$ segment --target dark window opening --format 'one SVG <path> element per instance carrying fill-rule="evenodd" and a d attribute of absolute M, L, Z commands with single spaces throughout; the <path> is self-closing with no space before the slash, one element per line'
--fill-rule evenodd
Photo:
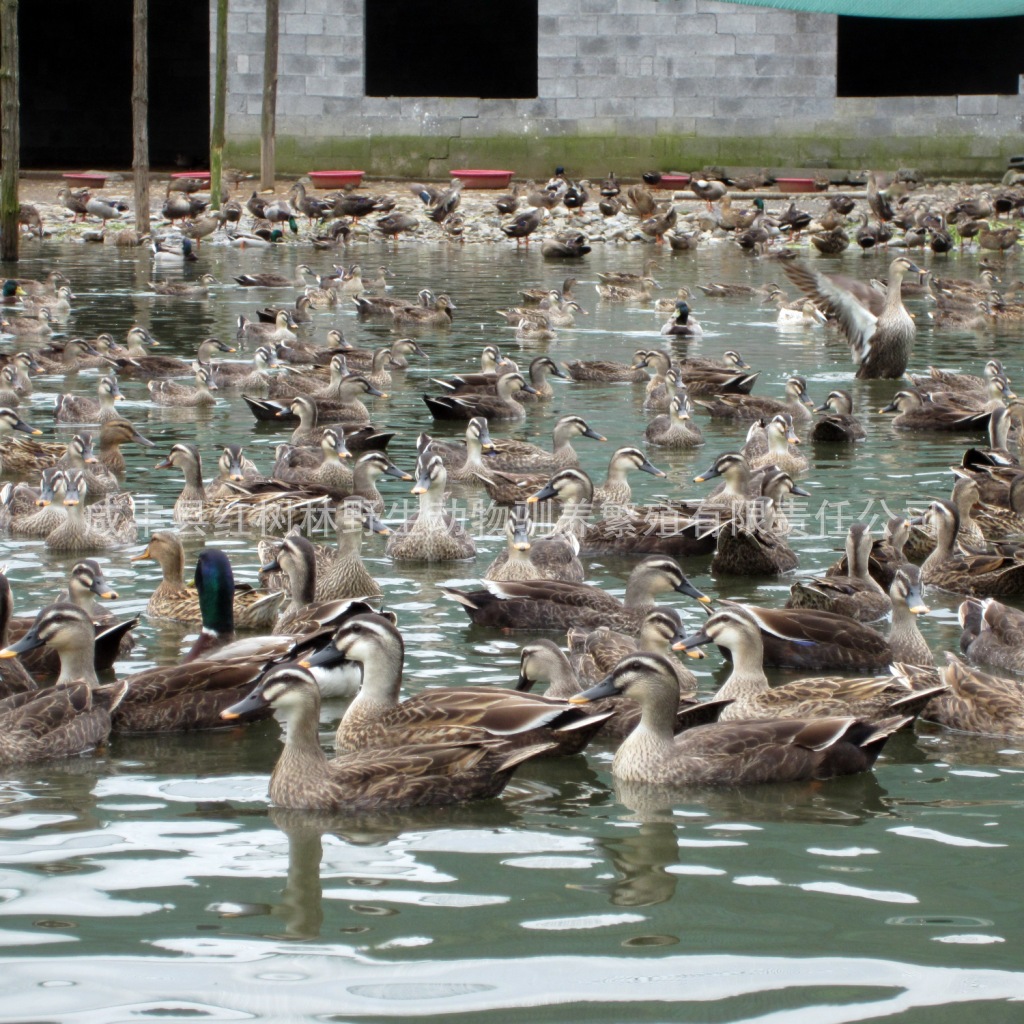
<path fill-rule="evenodd" d="M 367 0 L 365 7 L 365 91 L 367 96 L 412 96 L 508 98 L 533 98 L 537 96 L 538 0 L 507 0 L 502 4 L 468 0 L 448 0 L 441 6 L 431 0 Z"/>
<path fill-rule="evenodd" d="M 904 20 L 839 16 L 837 39 L 837 95 L 841 97 L 881 96 L 940 96 L 978 94 L 1016 95 L 1019 90 L 1019 76 L 1024 70 L 1024 17 L 951 20 Z"/>
<path fill-rule="evenodd" d="M 19 24 L 21 127 L 21 162 L 23 167 L 55 169 L 126 169 L 132 164 L 132 0 L 108 0 L 101 13 L 84 14 L 79 0 L 49 0 L 45 3 L 19 4 Z M 209 11 L 207 3 L 182 3 L 178 0 L 149 0 L 149 128 L 150 164 L 155 168 L 206 168 L 209 149 Z"/>

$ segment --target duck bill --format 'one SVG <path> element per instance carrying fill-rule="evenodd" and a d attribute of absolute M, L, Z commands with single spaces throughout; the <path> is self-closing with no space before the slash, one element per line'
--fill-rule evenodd
<path fill-rule="evenodd" d="M 712 643 L 713 641 L 706 631 L 702 630 L 697 633 L 684 637 L 673 642 L 672 647 L 673 650 L 682 651 L 688 656 L 694 658 L 702 658 L 706 655 L 700 648 L 704 645 Z"/>
<path fill-rule="evenodd" d="M 138 554 L 130 557 L 130 561 L 140 561 L 149 559 L 152 557 L 149 544 L 148 543 L 144 550 Z"/>
<path fill-rule="evenodd" d="M 513 540 L 513 549 L 519 551 L 529 551 L 531 548 L 531 543 L 529 537 L 529 525 L 528 521 L 522 520 L 516 523 L 514 527 Z"/>
<path fill-rule="evenodd" d="M 330 642 L 327 646 L 299 661 L 299 666 L 308 670 L 317 667 L 336 667 L 347 660 L 341 652 Z"/>
<path fill-rule="evenodd" d="M 907 595 L 907 603 L 909 612 L 916 616 L 930 613 L 930 609 L 924 602 L 923 597 L 919 588 L 915 587 L 910 590 Z"/>
<path fill-rule="evenodd" d="M 267 704 L 263 691 L 262 685 L 258 685 L 253 691 L 239 701 L 220 712 L 220 718 L 224 720 L 235 720 L 262 710 Z"/>
<path fill-rule="evenodd" d="M 811 497 L 811 492 L 795 484 L 791 489 L 791 494 L 803 497 Z"/>
<path fill-rule="evenodd" d="M 418 478 L 414 488 L 410 491 L 414 495 L 420 495 L 426 493 L 430 488 L 432 480 L 429 474 L 425 472 Z M 409 475 L 408 479 L 412 479 Z"/>
<path fill-rule="evenodd" d="M 588 426 L 583 432 L 581 436 L 589 438 L 601 442 L 606 442 L 608 438 L 598 433 Z"/>
<path fill-rule="evenodd" d="M 831 409 L 827 402 L 821 405 L 814 408 L 813 411 L 816 412 L 826 413 L 831 411 Z"/>
<path fill-rule="evenodd" d="M 787 433 L 787 440 L 790 445 L 796 445 L 801 444 L 801 439 L 797 435 L 794 430 L 790 428 Z"/>
<path fill-rule="evenodd" d="M 43 646 L 44 642 L 39 636 L 37 631 L 34 626 L 16 642 L 8 646 L 0 651 L 0 658 L 11 658 L 31 651 Z"/>
<path fill-rule="evenodd" d="M 535 395 L 539 393 L 536 388 L 529 384 L 524 384 L 520 390 L 528 394 L 533 394 Z"/>
<path fill-rule="evenodd" d="M 265 573 L 276 572 L 282 571 L 277 557 L 271 561 L 262 565 L 258 570 L 261 574 Z"/>
<path fill-rule="evenodd" d="M 18 418 L 16 422 L 13 424 L 12 429 L 27 433 L 34 436 L 38 436 L 42 434 L 42 430 L 32 427 L 22 419 Z"/>
<path fill-rule="evenodd" d="M 639 466 L 640 470 L 653 476 L 661 478 L 667 477 L 667 473 L 659 469 L 648 460 L 647 460 Z"/>
<path fill-rule="evenodd" d="M 880 414 L 896 412 L 898 411 L 898 407 L 895 400 L 887 405 L 879 409 Z"/>
<path fill-rule="evenodd" d="M 104 578 L 94 578 L 89 590 L 98 597 L 104 600 L 116 600 L 120 597 L 117 592 L 109 588 Z"/>
<path fill-rule="evenodd" d="M 721 472 L 715 464 L 713 466 L 693 478 L 693 482 L 698 483 L 702 483 L 721 475 Z"/>
<path fill-rule="evenodd" d="M 684 578 L 673 590 L 691 597 L 703 604 L 711 604 L 712 600 L 709 596 L 698 590 L 689 580 Z"/>
<path fill-rule="evenodd" d="M 393 464 L 390 464 L 384 471 L 383 475 L 399 479 L 405 481 L 409 481 L 413 479 L 412 475 L 402 470 Z"/>
<path fill-rule="evenodd" d="M 391 531 L 378 517 L 371 512 L 365 515 L 362 520 L 363 527 L 368 531 L 375 534 L 384 535 L 390 535 Z"/>
<path fill-rule="evenodd" d="M 557 497 L 557 490 L 549 483 L 539 491 L 526 498 L 526 503 L 535 503 Z"/>
<path fill-rule="evenodd" d="M 615 682 L 613 675 L 609 675 L 600 682 L 585 690 L 568 698 L 569 703 L 582 704 L 601 699 L 619 696 L 620 692 Z"/>
<path fill-rule="evenodd" d="M 153 468 L 156 470 L 173 468 L 173 463 L 169 457 L 156 464 Z"/>

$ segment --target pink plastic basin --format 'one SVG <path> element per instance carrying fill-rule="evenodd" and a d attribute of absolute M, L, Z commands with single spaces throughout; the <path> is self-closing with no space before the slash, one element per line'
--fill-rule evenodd
<path fill-rule="evenodd" d="M 103 188 L 106 181 L 106 176 L 101 174 L 95 174 L 75 172 L 66 172 L 62 176 L 69 184 L 80 185 L 96 188 Z"/>
<path fill-rule="evenodd" d="M 690 174 L 663 174 L 659 182 L 653 187 L 663 189 L 678 189 L 688 187 L 691 179 Z"/>

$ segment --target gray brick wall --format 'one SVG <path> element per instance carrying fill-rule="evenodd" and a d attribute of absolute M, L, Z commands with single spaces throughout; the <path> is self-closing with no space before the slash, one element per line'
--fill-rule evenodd
<path fill-rule="evenodd" d="M 1003 139 L 1023 150 L 1024 106 L 1021 96 L 902 97 L 871 99 L 836 99 L 836 17 L 743 6 L 712 0 L 539 0 L 538 97 L 530 100 L 367 98 L 363 96 L 363 0 L 282 0 L 278 111 L 278 138 L 347 139 L 401 135 L 445 138 L 612 136 L 631 138 L 651 134 L 713 140 L 726 138 L 769 139 L 778 135 L 844 139 L 835 151 L 857 156 L 856 138 L 872 142 L 880 136 L 934 139 L 941 134 Z M 229 18 L 228 141 L 243 142 L 258 137 L 261 94 L 264 6 L 262 0 L 232 0 Z"/>

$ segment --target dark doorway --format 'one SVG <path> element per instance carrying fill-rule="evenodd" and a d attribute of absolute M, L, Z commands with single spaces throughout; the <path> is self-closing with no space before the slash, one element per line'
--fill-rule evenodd
<path fill-rule="evenodd" d="M 537 96 L 538 0 L 506 0 L 503 4 L 468 0 L 448 0 L 442 7 L 431 0 L 365 0 L 365 93 L 370 96 L 474 97 L 493 98 L 533 98 Z"/>
<path fill-rule="evenodd" d="M 132 65 L 132 0 L 109 0 L 100 11 L 86 12 L 76 0 L 49 0 L 45 3 L 19 4 L 21 97 L 21 166 L 52 169 L 129 168 L 132 160 L 131 89 Z M 209 8 L 205 2 L 182 3 L 178 0 L 149 0 L 149 36 L 150 164 L 155 168 L 205 168 L 209 143 Z"/>
<path fill-rule="evenodd" d="M 950 20 L 904 20 L 839 16 L 837 40 L 837 95 L 841 97 L 881 96 L 940 96 L 978 94 L 1017 95 L 1019 76 L 1024 70 L 1024 17 Z"/>

